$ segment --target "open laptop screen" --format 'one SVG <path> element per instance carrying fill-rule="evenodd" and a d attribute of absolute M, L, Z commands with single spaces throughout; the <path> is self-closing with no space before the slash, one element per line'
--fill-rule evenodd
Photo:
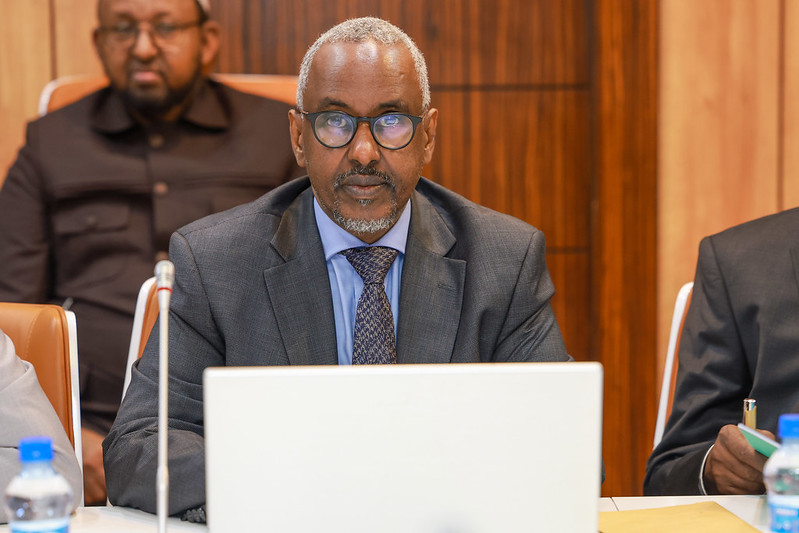
<path fill-rule="evenodd" d="M 540 531 L 596 532 L 597 528 L 601 451 L 602 367 L 597 363 L 504 364 L 209 368 L 204 374 L 207 507 L 209 528 L 212 533 L 252 531 L 350 533 L 506 533 Z"/>

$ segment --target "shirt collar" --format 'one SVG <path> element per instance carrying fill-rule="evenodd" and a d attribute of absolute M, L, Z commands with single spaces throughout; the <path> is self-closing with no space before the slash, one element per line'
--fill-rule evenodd
<path fill-rule="evenodd" d="M 411 201 L 409 200 L 393 227 L 382 237 L 371 245 L 362 241 L 339 226 L 324 212 L 314 196 L 313 202 L 316 221 L 325 254 L 326 262 L 341 251 L 351 248 L 369 246 L 383 246 L 395 249 L 404 255 L 406 246 L 411 214 Z"/>
<path fill-rule="evenodd" d="M 231 119 L 228 105 L 221 93 L 207 79 L 202 81 L 189 106 L 179 120 L 186 121 L 202 128 L 224 130 L 229 129 Z M 109 87 L 103 90 L 91 117 L 92 126 L 99 131 L 107 133 L 119 133 L 134 127 L 136 123 L 125 107 L 123 100 L 116 91 Z"/>

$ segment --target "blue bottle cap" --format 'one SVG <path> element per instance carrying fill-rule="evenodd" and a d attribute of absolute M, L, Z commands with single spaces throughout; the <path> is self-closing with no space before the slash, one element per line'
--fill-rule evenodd
<path fill-rule="evenodd" d="M 46 461 L 51 461 L 53 457 L 52 442 L 50 438 L 45 436 L 37 436 L 21 439 L 19 446 L 20 460 L 23 462 Z"/>
<path fill-rule="evenodd" d="M 788 438 L 799 438 L 799 414 L 782 414 L 779 419 L 779 435 L 781 439 Z"/>

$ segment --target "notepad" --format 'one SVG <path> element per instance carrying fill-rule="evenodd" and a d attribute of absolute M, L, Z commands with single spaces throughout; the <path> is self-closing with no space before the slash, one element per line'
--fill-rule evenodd
<path fill-rule="evenodd" d="M 715 502 L 703 502 L 693 504 L 647 509 L 612 512 L 600 512 L 599 525 L 599 533 L 625 533 L 646 531 L 648 533 L 686 533 L 716 531 L 722 531 L 726 533 L 747 533 L 760 531 Z"/>

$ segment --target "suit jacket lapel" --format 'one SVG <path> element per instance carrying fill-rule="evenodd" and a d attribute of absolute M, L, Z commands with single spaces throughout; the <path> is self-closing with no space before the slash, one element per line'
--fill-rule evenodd
<path fill-rule="evenodd" d="M 466 265 L 465 261 L 445 257 L 457 240 L 430 202 L 418 192 L 414 192 L 412 199 L 412 213 L 402 277 L 398 326 L 398 363 L 446 363 L 450 361 L 458 328 L 462 304 Z"/>
<path fill-rule="evenodd" d="M 796 285 L 797 290 L 799 290 L 799 246 L 795 246 L 790 249 L 793 265 Z"/>
<path fill-rule="evenodd" d="M 279 227 L 272 240 L 269 260 L 270 266 L 263 271 L 267 291 L 283 342 L 291 365 L 337 364 L 336 338 L 330 286 L 324 255 L 313 212 L 312 191 L 309 186 L 292 204 L 284 214 Z"/>

